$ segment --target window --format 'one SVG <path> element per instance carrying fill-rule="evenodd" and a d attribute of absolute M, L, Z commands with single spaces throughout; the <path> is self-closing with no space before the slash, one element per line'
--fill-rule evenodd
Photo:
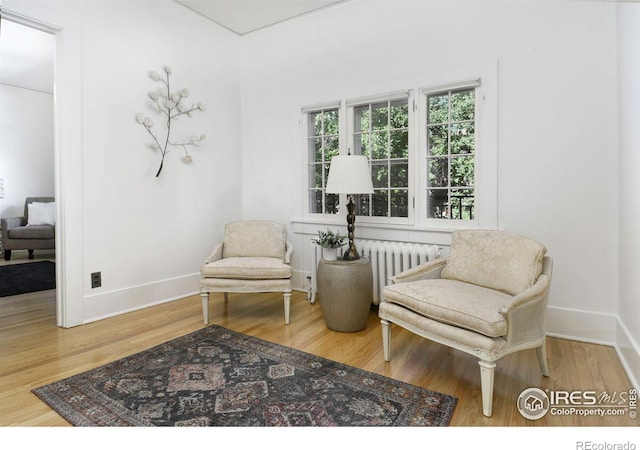
<path fill-rule="evenodd" d="M 353 118 L 351 137 L 353 153 L 365 155 L 370 159 L 374 194 L 356 195 L 356 215 L 365 216 L 400 218 L 409 218 L 410 195 L 409 182 L 409 112 L 408 97 L 404 94 L 404 98 L 361 104 L 349 108 L 349 119 Z"/>
<path fill-rule="evenodd" d="M 340 102 L 327 107 L 303 110 L 306 127 L 304 134 L 308 155 L 308 197 L 307 214 L 316 215 L 336 214 L 340 203 L 347 199 L 325 193 L 325 188 L 332 156 L 339 154 L 361 154 L 369 157 L 374 194 L 355 195 L 356 210 L 360 223 L 373 223 L 383 225 L 416 226 L 416 230 L 432 229 L 440 231 L 460 227 L 494 227 L 497 223 L 497 66 L 484 65 L 477 70 L 483 74 L 482 84 L 465 69 L 455 73 L 453 78 L 473 81 L 442 85 L 443 77 L 433 78 L 435 88 L 419 88 Z"/>
<path fill-rule="evenodd" d="M 339 154 L 339 117 L 337 108 L 308 111 L 308 134 L 307 138 L 308 160 L 308 183 L 309 212 L 317 214 L 337 214 L 339 199 L 337 194 L 327 194 L 325 191 L 331 159 L 335 155 Z"/>
<path fill-rule="evenodd" d="M 475 215 L 475 144 L 476 140 L 475 123 L 475 87 L 427 94 L 426 135 L 427 181 L 426 210 L 428 218 L 445 219 L 473 220 Z"/>

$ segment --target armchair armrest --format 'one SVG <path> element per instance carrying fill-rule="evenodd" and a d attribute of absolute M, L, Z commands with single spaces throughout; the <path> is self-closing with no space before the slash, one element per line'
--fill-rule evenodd
<path fill-rule="evenodd" d="M 205 260 L 204 263 L 206 264 L 222 259 L 223 255 L 223 243 L 218 243 L 214 248 L 210 254 Z"/>
<path fill-rule="evenodd" d="M 1 218 L 1 225 L 3 230 L 6 229 L 17 228 L 15 227 L 25 226 L 27 223 L 27 217 L 21 217 Z"/>
<path fill-rule="evenodd" d="M 534 285 L 522 292 L 512 297 L 510 301 L 504 304 L 501 309 L 500 313 L 505 314 L 514 309 L 526 303 L 540 301 L 548 291 L 550 284 L 550 278 L 545 274 L 541 274 Z"/>
<path fill-rule="evenodd" d="M 545 274 L 541 274 L 536 282 L 533 286 L 511 298 L 508 302 L 504 304 L 500 310 L 500 314 L 502 314 L 507 322 L 507 334 L 506 339 L 510 346 L 528 342 L 534 340 L 543 338 L 545 334 L 544 327 L 545 312 L 547 303 L 550 285 L 550 277 Z"/>
<path fill-rule="evenodd" d="M 446 259 L 442 258 L 439 258 L 434 260 L 428 261 L 415 267 L 397 274 L 389 279 L 391 283 L 395 284 L 399 283 L 416 281 L 426 279 L 435 279 L 440 278 L 441 273 L 446 264 Z"/>
<path fill-rule="evenodd" d="M 292 243 L 288 240 L 286 241 L 285 254 L 285 258 L 284 262 L 289 265 L 291 261 L 291 257 L 293 252 L 293 248 Z"/>

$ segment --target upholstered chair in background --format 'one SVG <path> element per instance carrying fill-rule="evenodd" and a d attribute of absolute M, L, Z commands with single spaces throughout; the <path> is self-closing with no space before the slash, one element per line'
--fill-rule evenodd
<path fill-rule="evenodd" d="M 275 292 L 283 292 L 285 323 L 289 325 L 292 269 L 290 263 L 293 247 L 288 243 L 285 225 L 274 222 L 253 220 L 230 223 L 225 226 L 224 240 L 215 247 L 201 268 L 200 290 L 203 310 L 204 323 L 208 325 L 209 319 L 208 307 L 209 303 L 209 292 L 223 292 L 225 301 L 228 301 L 228 293 Z"/>
<path fill-rule="evenodd" d="M 394 323 L 422 337 L 479 357 L 483 411 L 484 416 L 492 416 L 494 372 L 496 359 L 520 350 L 536 348 L 542 375 L 549 376 L 546 354 L 544 323 L 552 272 L 552 259 L 546 255 L 545 246 L 528 238 L 497 230 L 466 230 L 452 233 L 452 244 L 447 258 L 434 260 L 394 276 L 390 285 L 384 287 L 379 310 L 382 326 L 384 360 L 390 361 L 391 324 Z"/>
<path fill-rule="evenodd" d="M 55 249 L 55 224 L 56 220 L 55 209 L 55 199 L 51 197 L 26 197 L 23 216 L 17 217 L 1 218 L 0 224 L 4 257 L 7 261 L 11 259 L 12 250 L 28 250 L 29 259 L 34 259 L 34 250 L 43 249 Z"/>

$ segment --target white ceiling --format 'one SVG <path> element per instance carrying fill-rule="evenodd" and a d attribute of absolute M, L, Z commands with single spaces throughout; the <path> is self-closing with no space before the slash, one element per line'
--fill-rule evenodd
<path fill-rule="evenodd" d="M 0 22 L 0 84 L 2 84 L 50 93 L 53 93 L 53 84 L 55 51 L 55 39 L 53 35 L 3 19 Z M 240 35 L 246 34 L 284 21 L 347 0 L 172 0 L 178 5 L 193 11 Z"/>
<path fill-rule="evenodd" d="M 246 34 L 284 21 L 331 5 L 339 3 L 346 0 L 173 0 L 179 4 L 190 9 L 240 35 Z"/>

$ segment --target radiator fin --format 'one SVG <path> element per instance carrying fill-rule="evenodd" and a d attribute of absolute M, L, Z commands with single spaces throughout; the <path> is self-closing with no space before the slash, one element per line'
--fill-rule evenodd
<path fill-rule="evenodd" d="M 389 278 L 403 271 L 439 257 L 442 249 L 438 245 L 388 241 L 368 240 L 358 240 L 356 243 L 360 256 L 370 258 L 373 275 L 373 296 L 372 303 L 378 305 L 380 301 L 382 289 L 388 282 Z M 311 302 L 315 303 L 315 294 L 317 290 L 317 266 L 322 256 L 322 248 L 312 243 L 311 280 L 312 289 Z"/>

